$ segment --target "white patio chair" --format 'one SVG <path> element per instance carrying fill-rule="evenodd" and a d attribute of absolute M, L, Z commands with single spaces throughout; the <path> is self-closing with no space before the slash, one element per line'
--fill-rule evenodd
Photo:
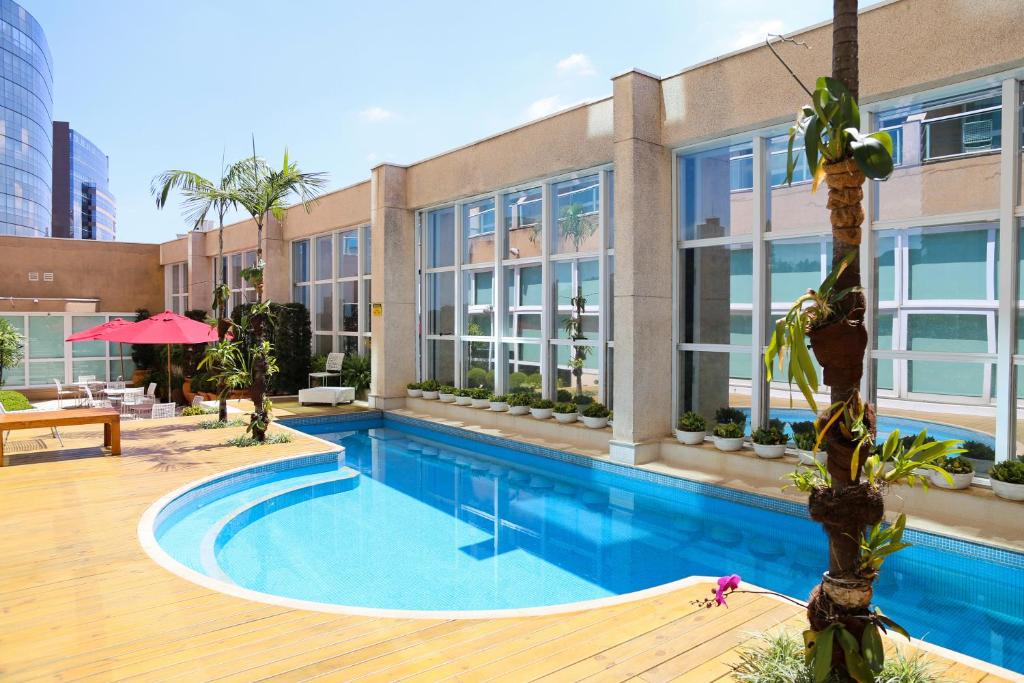
<path fill-rule="evenodd" d="M 316 378 L 320 380 L 322 385 L 326 385 L 326 380 L 331 377 L 337 377 L 340 385 L 341 371 L 345 355 L 345 352 L 333 352 L 328 354 L 325 366 L 325 371 L 309 373 L 308 386 L 312 387 L 312 379 Z"/>
<path fill-rule="evenodd" d="M 10 411 L 10 413 L 0 403 L 0 415 L 8 414 L 17 412 L 39 412 L 39 408 L 33 408 L 20 411 Z M 58 441 L 62 448 L 64 446 L 62 438 L 56 426 L 50 427 L 51 435 L 58 440 Z M 6 444 L 12 432 L 8 431 L 4 433 L 3 442 Z"/>
<path fill-rule="evenodd" d="M 151 419 L 157 419 L 175 417 L 176 409 L 176 403 L 158 403 L 152 405 Z"/>
<path fill-rule="evenodd" d="M 194 395 L 191 405 L 194 407 L 203 407 L 204 400 L 203 396 L 199 395 Z"/>
<path fill-rule="evenodd" d="M 125 417 L 139 417 L 139 407 L 146 405 L 152 405 L 145 400 L 142 387 L 135 389 L 127 389 L 121 397 L 120 408 L 121 415 Z"/>
<path fill-rule="evenodd" d="M 77 390 L 67 389 L 63 388 L 61 383 L 58 379 L 54 378 L 51 380 L 56 384 L 57 404 L 58 409 L 62 409 L 62 402 L 64 398 L 72 398 L 77 402 L 80 398 L 80 394 Z"/>
<path fill-rule="evenodd" d="M 93 383 L 97 380 L 95 375 L 78 375 L 78 383 L 83 384 L 88 384 Z"/>
<path fill-rule="evenodd" d="M 93 408 L 113 408 L 111 401 L 104 399 L 95 399 L 91 390 L 88 385 L 83 387 L 86 397 L 86 407 Z"/>

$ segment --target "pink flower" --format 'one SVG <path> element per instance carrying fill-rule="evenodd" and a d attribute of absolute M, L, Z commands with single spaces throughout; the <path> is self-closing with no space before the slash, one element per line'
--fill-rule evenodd
<path fill-rule="evenodd" d="M 736 589 L 740 585 L 741 577 L 735 574 L 721 577 L 717 580 L 718 588 L 713 591 L 715 596 L 715 601 L 719 606 L 723 605 L 728 606 L 725 597 L 728 594 L 726 593 Z"/>

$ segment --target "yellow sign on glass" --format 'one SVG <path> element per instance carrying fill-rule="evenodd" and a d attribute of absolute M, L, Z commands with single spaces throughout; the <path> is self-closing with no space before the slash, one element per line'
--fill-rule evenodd
<path fill-rule="evenodd" d="M 372 314 L 374 317 L 378 317 L 382 316 L 383 308 L 382 303 L 372 303 L 371 306 Z"/>

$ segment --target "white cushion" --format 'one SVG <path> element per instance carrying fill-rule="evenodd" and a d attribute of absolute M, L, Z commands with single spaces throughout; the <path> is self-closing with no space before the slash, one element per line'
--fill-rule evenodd
<path fill-rule="evenodd" d="M 322 386 L 318 387 L 305 389 L 300 389 L 298 396 L 298 400 L 301 406 L 310 403 L 329 403 L 336 406 L 338 403 L 351 402 L 355 400 L 355 390 L 351 387 L 338 387 Z"/>

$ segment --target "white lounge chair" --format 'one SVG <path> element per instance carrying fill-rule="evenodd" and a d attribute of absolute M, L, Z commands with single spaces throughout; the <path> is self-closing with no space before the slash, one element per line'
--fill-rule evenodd
<path fill-rule="evenodd" d="M 308 383 L 308 387 L 312 387 L 312 379 L 316 378 L 320 380 L 322 385 L 325 385 L 328 378 L 337 377 L 340 385 L 341 371 L 345 355 L 345 352 L 333 352 L 328 354 L 325 366 L 325 371 L 309 373 Z"/>

